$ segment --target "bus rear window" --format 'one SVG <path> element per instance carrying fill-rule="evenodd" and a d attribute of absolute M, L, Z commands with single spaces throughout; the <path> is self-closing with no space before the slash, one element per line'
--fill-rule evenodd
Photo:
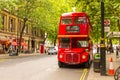
<path fill-rule="evenodd" d="M 76 24 L 81 24 L 86 23 L 86 18 L 84 17 L 75 17 L 74 22 Z"/>
<path fill-rule="evenodd" d="M 72 24 L 72 18 L 63 18 L 61 23 L 64 24 Z"/>

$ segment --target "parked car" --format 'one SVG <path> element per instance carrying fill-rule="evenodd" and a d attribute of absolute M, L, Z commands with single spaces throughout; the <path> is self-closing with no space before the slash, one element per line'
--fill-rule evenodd
<path fill-rule="evenodd" d="M 55 47 L 49 47 L 48 52 L 47 50 L 48 55 L 53 54 L 57 54 L 58 52 L 57 48 Z"/>

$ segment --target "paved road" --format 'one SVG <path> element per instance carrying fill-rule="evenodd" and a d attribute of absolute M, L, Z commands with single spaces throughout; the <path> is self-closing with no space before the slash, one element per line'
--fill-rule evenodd
<path fill-rule="evenodd" d="M 63 68 L 59 68 L 57 64 L 57 56 L 55 55 L 46 55 L 42 56 L 34 56 L 23 58 L 11 59 L 0 62 L 0 80 L 81 80 L 83 79 L 79 79 L 83 76 L 83 73 L 85 73 L 83 68 L 73 68 L 69 67 Z"/>

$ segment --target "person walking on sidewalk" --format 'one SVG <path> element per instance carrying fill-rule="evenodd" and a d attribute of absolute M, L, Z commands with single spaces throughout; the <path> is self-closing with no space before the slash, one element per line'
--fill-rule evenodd
<path fill-rule="evenodd" d="M 118 54 L 119 49 L 117 45 L 116 47 L 116 58 L 120 57 L 119 56 L 119 52 Z"/>

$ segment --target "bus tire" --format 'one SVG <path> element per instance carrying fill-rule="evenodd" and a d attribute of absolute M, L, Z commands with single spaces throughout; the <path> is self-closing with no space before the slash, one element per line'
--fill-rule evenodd
<path fill-rule="evenodd" d="M 89 61 L 85 63 L 85 68 L 89 68 L 90 64 L 90 62 Z"/>
<path fill-rule="evenodd" d="M 58 60 L 58 64 L 59 68 L 62 68 L 63 67 L 63 63 L 59 61 Z"/>
<path fill-rule="evenodd" d="M 88 68 L 90 67 L 91 60 L 90 59 L 90 55 L 89 58 L 87 62 L 85 63 L 85 67 Z"/>

